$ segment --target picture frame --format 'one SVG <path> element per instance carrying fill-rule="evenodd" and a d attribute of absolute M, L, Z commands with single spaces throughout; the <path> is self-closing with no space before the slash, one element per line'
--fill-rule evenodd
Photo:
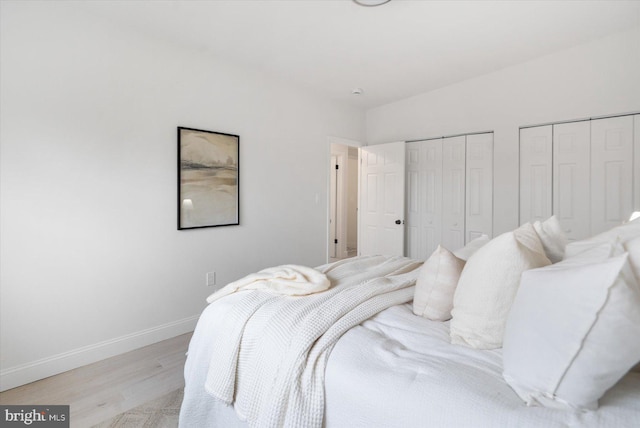
<path fill-rule="evenodd" d="M 182 127 L 177 127 L 178 149 L 178 169 L 177 173 L 178 183 L 178 230 L 239 225 L 239 149 L 240 139 L 239 135 Z"/>

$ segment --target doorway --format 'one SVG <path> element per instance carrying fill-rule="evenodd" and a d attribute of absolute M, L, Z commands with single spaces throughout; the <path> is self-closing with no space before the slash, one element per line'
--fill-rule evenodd
<path fill-rule="evenodd" d="M 329 189 L 328 242 L 328 261 L 330 262 L 356 256 L 358 240 L 358 186 L 359 164 L 358 142 L 330 137 Z"/>

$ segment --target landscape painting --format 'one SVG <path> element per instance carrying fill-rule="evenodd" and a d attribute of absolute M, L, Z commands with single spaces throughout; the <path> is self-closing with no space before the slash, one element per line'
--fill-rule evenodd
<path fill-rule="evenodd" d="M 230 134 L 188 128 L 178 127 L 178 230 L 184 229 L 235 225 L 239 225 L 239 136 Z"/>

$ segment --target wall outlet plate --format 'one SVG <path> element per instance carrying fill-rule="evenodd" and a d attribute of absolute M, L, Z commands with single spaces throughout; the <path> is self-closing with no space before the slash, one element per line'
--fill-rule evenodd
<path fill-rule="evenodd" d="M 214 286 L 216 283 L 216 273 L 214 272 L 210 272 L 206 273 L 206 285 L 209 286 Z"/>

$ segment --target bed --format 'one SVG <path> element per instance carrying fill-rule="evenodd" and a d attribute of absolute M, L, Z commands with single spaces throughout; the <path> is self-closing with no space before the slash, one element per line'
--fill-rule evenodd
<path fill-rule="evenodd" d="M 401 257 L 370 256 L 358 257 L 318 267 L 317 271 L 326 274 L 332 288 L 306 296 L 283 296 L 264 290 L 235 290 L 210 304 L 202 314 L 189 347 L 185 371 L 185 393 L 180 415 L 181 427 L 244 427 L 248 426 L 329 427 L 503 427 L 640 427 L 640 372 L 630 370 L 640 359 L 640 312 L 640 288 L 637 277 L 640 254 L 640 222 L 567 247 L 568 260 L 564 260 L 566 242 L 559 245 L 557 224 L 554 219 L 536 226 L 535 243 L 513 233 L 505 238 L 476 242 L 453 254 L 463 261 L 457 276 L 433 278 L 446 270 L 441 252 L 434 266 L 436 253 L 425 263 Z M 549 258 L 539 266 L 520 266 L 515 291 L 499 290 L 500 296 L 509 295 L 507 317 L 498 336 L 505 341 L 496 347 L 490 336 L 466 335 L 461 308 L 465 308 L 464 283 L 475 289 L 483 274 L 495 282 L 497 267 L 474 273 L 499 247 L 503 251 L 515 243 L 525 253 L 537 245 Z M 449 301 L 453 318 L 429 316 L 414 303 L 426 280 L 456 283 L 448 297 L 440 290 L 427 289 L 429 295 Z M 581 313 L 565 309 L 575 298 L 570 287 L 573 280 L 589 292 L 589 281 L 593 282 L 595 298 L 585 297 L 583 306 L 597 315 L 579 339 L 570 337 L 580 330 Z M 598 335 L 610 313 L 623 315 L 614 322 L 631 323 L 611 331 L 624 331 L 623 335 L 605 333 L 608 352 L 590 361 L 604 342 Z M 559 336 L 567 343 L 578 339 L 585 356 L 573 349 L 564 371 L 554 379 L 554 369 L 564 363 L 555 343 Z M 485 305 L 496 305 L 490 291 L 486 301 L 473 292 L 467 298 Z M 545 380 L 555 380 L 553 394 L 544 392 Z M 607 273 L 599 276 L 593 272 L 600 264 Z M 626 302 L 624 307 L 608 307 L 618 300 Z M 601 286 L 608 274 L 613 285 Z M 545 308 L 531 306 L 543 299 Z M 554 310 L 555 299 L 565 307 Z M 584 280 L 584 268 L 592 279 Z M 500 308 L 492 307 L 491 312 L 499 314 Z M 553 282 L 560 276 L 560 287 Z M 568 291 L 557 290 L 567 284 Z M 470 323 L 481 324 L 476 317 Z"/>

